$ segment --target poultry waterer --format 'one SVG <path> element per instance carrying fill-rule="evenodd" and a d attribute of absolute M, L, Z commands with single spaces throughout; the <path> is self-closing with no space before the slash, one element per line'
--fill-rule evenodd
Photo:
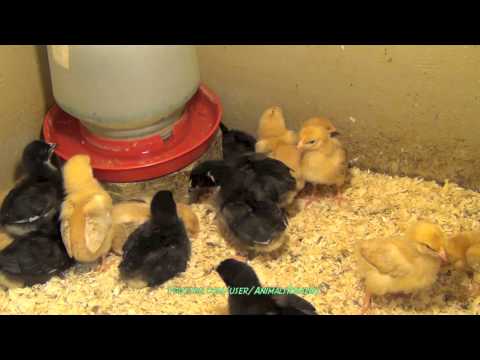
<path fill-rule="evenodd" d="M 96 177 L 118 193 L 147 193 L 150 183 L 152 190 L 168 187 L 178 191 L 179 182 L 170 177 L 200 159 L 221 157 L 221 147 L 217 134 L 222 115 L 222 108 L 219 98 L 205 86 L 201 86 L 195 46 L 48 46 L 49 58 L 54 95 L 56 103 L 46 115 L 43 130 L 45 141 L 57 143 L 56 153 L 64 161 L 77 154 L 89 154 Z M 163 179 L 163 185 L 159 186 L 158 179 Z M 213 146 L 217 151 L 210 151 Z M 172 182 L 172 186 L 164 185 Z"/>

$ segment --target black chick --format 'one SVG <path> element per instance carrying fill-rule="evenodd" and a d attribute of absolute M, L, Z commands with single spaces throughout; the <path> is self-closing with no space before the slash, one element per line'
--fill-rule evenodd
<path fill-rule="evenodd" d="M 68 255 L 59 234 L 48 237 L 39 233 L 32 233 L 26 237 L 20 238 L 15 238 L 13 242 L 0 252 L 0 284 L 8 288 L 15 287 L 32 286 L 36 284 L 42 284 L 48 281 L 54 276 L 59 275 L 65 271 L 75 263 Z"/>
<path fill-rule="evenodd" d="M 315 307 L 309 302 L 294 294 L 280 295 L 276 296 L 263 294 L 255 294 L 255 290 L 261 286 L 260 282 L 254 270 L 248 264 L 232 259 L 227 259 L 220 263 L 216 270 L 221 277 L 228 288 L 248 288 L 251 294 L 239 294 L 235 291 L 229 292 L 228 302 L 230 315 L 317 315 Z"/>
<path fill-rule="evenodd" d="M 228 162 L 245 153 L 254 152 L 255 150 L 256 139 L 251 135 L 241 131 L 237 130 L 231 130 L 226 127 L 222 122 L 220 125 L 223 137 L 222 143 L 223 151 L 223 156 L 224 160 Z"/>
<path fill-rule="evenodd" d="M 221 215 L 219 219 L 224 228 L 231 237 L 232 240 L 242 247 L 249 251 L 249 256 L 252 257 L 257 253 L 262 252 L 272 252 L 281 248 L 287 239 L 285 234 L 288 224 L 288 220 L 284 211 L 278 207 L 275 203 L 266 201 L 244 200 L 239 200 L 225 203 L 220 210 Z"/>
<path fill-rule="evenodd" d="M 197 187 L 220 186 L 220 190 L 216 199 L 219 217 L 220 229 L 228 239 L 248 252 L 250 258 L 261 252 L 272 252 L 281 248 L 287 239 L 285 233 L 288 223 L 284 210 L 279 206 L 285 195 L 295 187 L 295 181 L 285 165 L 281 162 L 258 155 L 245 154 L 231 163 L 219 161 L 208 161 L 198 165 L 191 173 L 190 181 L 193 188 Z M 264 169 L 261 165 L 266 165 Z"/>
<path fill-rule="evenodd" d="M 123 257 L 119 267 L 121 278 L 127 281 L 132 287 L 152 287 L 160 285 L 186 270 L 191 252 L 191 245 L 183 223 L 177 214 L 176 205 L 171 192 L 167 191 L 159 191 L 151 201 L 151 219 L 132 233 L 127 240 L 123 248 Z"/>
<path fill-rule="evenodd" d="M 25 148 L 22 158 L 22 164 L 27 174 L 26 178 L 19 182 L 8 194 L 4 200 L 0 212 L 0 223 L 11 236 L 24 236 L 33 232 L 39 232 L 51 237 L 57 230 L 59 212 L 63 198 L 63 184 L 59 162 L 54 152 L 56 145 L 37 140 L 32 142 Z"/>

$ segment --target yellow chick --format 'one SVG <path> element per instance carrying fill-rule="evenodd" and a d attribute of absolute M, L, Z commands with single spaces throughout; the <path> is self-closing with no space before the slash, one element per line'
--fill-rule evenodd
<path fill-rule="evenodd" d="M 264 111 L 259 121 L 258 132 L 257 130 L 258 140 L 255 147 L 255 152 L 267 154 L 274 151 L 277 146 L 282 143 L 292 145 L 297 143 L 297 135 L 292 131 L 287 129 L 285 120 L 282 109 L 278 106 L 273 106 Z"/>
<path fill-rule="evenodd" d="M 312 183 L 314 187 L 309 203 L 315 198 L 315 190 L 318 185 L 335 185 L 337 189 L 337 199 L 341 199 L 341 190 L 347 179 L 348 169 L 347 154 L 341 143 L 335 138 L 331 138 L 329 133 L 324 127 L 318 126 L 307 126 L 302 128 L 299 134 L 299 141 L 296 147 L 302 152 L 301 167 L 301 173 L 305 181 Z"/>
<path fill-rule="evenodd" d="M 150 209 L 150 204 L 151 198 L 137 201 L 126 201 L 114 205 L 112 213 L 114 232 L 112 244 L 112 249 L 115 254 L 119 255 L 123 255 L 123 247 L 131 233 L 144 223 L 150 219 L 151 210 Z M 200 229 L 199 219 L 189 206 L 181 203 L 177 203 L 177 210 L 179 218 L 183 221 L 188 234 L 190 238 L 195 238 Z"/>
<path fill-rule="evenodd" d="M 313 117 L 303 122 L 302 127 L 313 126 L 317 126 L 322 127 L 327 130 L 327 132 L 331 135 L 338 135 L 337 129 L 329 119 L 322 117 Z"/>
<path fill-rule="evenodd" d="M 365 240 L 360 242 L 357 248 L 358 270 L 365 283 L 366 291 L 363 309 L 363 313 L 367 312 L 370 306 L 371 295 L 382 296 L 388 294 L 410 294 L 429 287 L 436 281 L 442 261 L 446 261 L 446 254 L 444 248 L 444 234 L 438 226 L 425 222 L 418 222 L 407 230 L 406 236 L 387 239 Z"/>
<path fill-rule="evenodd" d="M 473 273 L 472 291 L 476 296 L 480 290 L 480 232 L 475 232 L 464 232 L 448 238 L 445 241 L 445 248 L 449 263 L 453 265 L 456 269 L 468 272 Z"/>
<path fill-rule="evenodd" d="M 60 214 L 62 238 L 69 256 L 79 262 L 86 263 L 94 262 L 101 258 L 103 262 L 111 248 L 113 235 L 112 216 L 112 200 L 110 196 L 102 187 L 98 181 L 94 178 L 89 155 L 76 155 L 66 162 L 63 169 L 64 186 L 66 194 Z"/>

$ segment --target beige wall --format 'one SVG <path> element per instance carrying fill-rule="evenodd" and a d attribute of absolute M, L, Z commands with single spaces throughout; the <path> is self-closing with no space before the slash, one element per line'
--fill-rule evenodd
<path fill-rule="evenodd" d="M 2 166 L 0 174 L 0 189 L 6 189 L 11 185 L 18 171 L 18 164 L 25 144 L 38 137 L 40 133 L 42 120 L 48 108 L 52 103 L 47 57 L 45 48 L 41 46 L 0 46 L 0 162 Z"/>
<path fill-rule="evenodd" d="M 225 121 L 228 125 L 255 132 L 257 118 L 262 110 L 275 103 L 283 106 L 290 126 L 297 129 L 300 121 L 317 114 L 329 116 L 337 125 L 351 156 L 360 167 L 384 172 L 431 178 L 441 181 L 447 179 L 480 190 L 480 67 L 480 46 L 340 46 L 206 46 L 198 48 L 203 80 L 221 96 L 225 109 Z"/>

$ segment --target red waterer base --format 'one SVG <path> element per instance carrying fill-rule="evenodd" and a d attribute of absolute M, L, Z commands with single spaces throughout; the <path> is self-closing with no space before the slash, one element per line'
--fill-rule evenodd
<path fill-rule="evenodd" d="M 186 110 L 180 119 L 175 125 L 171 137 L 166 141 L 157 135 L 140 139 L 130 140 L 115 140 L 98 137 L 85 128 L 81 122 L 63 111 L 58 105 L 54 105 L 47 114 L 44 121 L 43 132 L 45 141 L 57 144 L 56 153 L 62 160 L 67 160 L 76 154 L 86 154 L 90 156 L 95 176 L 98 180 L 108 182 L 138 182 L 160 177 L 180 170 L 199 158 L 210 146 L 220 125 L 223 111 L 219 98 L 211 91 L 202 85 L 186 106 Z"/>

